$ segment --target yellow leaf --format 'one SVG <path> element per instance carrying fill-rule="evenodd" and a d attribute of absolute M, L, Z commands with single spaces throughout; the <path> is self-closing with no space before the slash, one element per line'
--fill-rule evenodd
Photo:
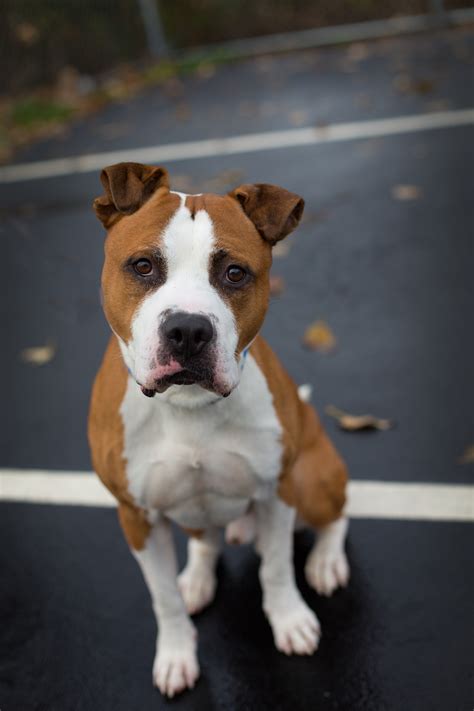
<path fill-rule="evenodd" d="M 312 324 L 306 329 L 303 340 L 304 345 L 313 350 L 319 350 L 324 352 L 328 352 L 334 349 L 336 345 L 336 340 L 334 335 L 327 323 L 321 320 L 318 320 Z"/>
<path fill-rule="evenodd" d="M 270 275 L 270 294 L 273 296 L 279 296 L 284 292 L 285 288 L 285 282 L 282 276 L 276 275 Z"/>
<path fill-rule="evenodd" d="M 463 464 L 465 464 L 474 463 L 474 445 L 470 445 L 468 446 L 467 446 L 462 456 L 458 459 L 458 463 Z"/>
<path fill-rule="evenodd" d="M 370 414 L 360 415 L 354 415 L 347 413 L 332 405 L 328 405 L 325 409 L 326 413 L 337 420 L 338 423 L 341 428 L 347 431 L 358 431 L 368 429 L 388 430 L 394 426 L 391 420 L 378 418 Z"/>
<path fill-rule="evenodd" d="M 419 199 L 422 195 L 422 189 L 415 185 L 403 184 L 399 185 L 395 185 L 392 189 L 392 197 L 397 200 L 404 201 L 414 200 Z"/>
<path fill-rule="evenodd" d="M 20 353 L 20 357 L 22 361 L 28 364 L 36 366 L 41 366 L 46 364 L 54 358 L 56 351 L 56 347 L 51 344 L 41 346 L 24 348 Z"/>

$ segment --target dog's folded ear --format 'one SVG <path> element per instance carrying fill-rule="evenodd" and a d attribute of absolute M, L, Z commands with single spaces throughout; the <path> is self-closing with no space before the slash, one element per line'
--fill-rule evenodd
<path fill-rule="evenodd" d="M 100 179 L 105 191 L 104 195 L 95 199 L 93 205 L 96 215 L 106 228 L 111 227 L 122 215 L 129 215 L 137 211 L 151 196 L 160 187 L 169 187 L 168 174 L 164 168 L 129 162 L 123 162 L 105 168 L 101 171 Z"/>
<path fill-rule="evenodd" d="M 299 223 L 304 209 L 304 200 L 297 195 L 283 188 L 269 184 L 243 184 L 228 194 L 238 201 L 246 215 L 251 220 L 262 237 L 268 242 L 273 245 L 293 231 Z"/>

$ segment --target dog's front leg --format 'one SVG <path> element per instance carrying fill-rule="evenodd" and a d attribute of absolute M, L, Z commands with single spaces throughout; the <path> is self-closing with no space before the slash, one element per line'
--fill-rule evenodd
<path fill-rule="evenodd" d="M 197 537 L 191 536 L 188 542 L 188 557 L 186 565 L 178 578 L 178 582 L 188 613 L 193 615 L 199 612 L 212 602 L 214 598 L 217 584 L 216 567 L 220 549 L 220 541 L 219 530 L 215 528 L 210 528 Z"/>
<path fill-rule="evenodd" d="M 295 511 L 277 497 L 268 501 L 256 503 L 255 508 L 257 523 L 257 549 L 262 558 L 260 576 L 263 592 L 263 607 L 272 628 L 275 644 L 278 649 L 287 654 L 312 654 L 317 648 L 320 635 L 320 626 L 316 616 L 303 600 L 295 582 L 293 560 L 293 534 Z"/>
<path fill-rule="evenodd" d="M 196 652 L 196 631 L 185 609 L 184 603 L 177 582 L 177 568 L 175 551 L 171 528 L 167 520 L 160 516 L 150 530 L 142 548 L 132 547 L 132 551 L 139 564 L 151 595 L 153 607 L 158 625 L 158 634 L 155 659 L 153 666 L 153 681 L 163 694 L 172 697 L 186 688 L 192 688 L 199 675 L 199 667 Z M 133 518 L 129 509 L 127 516 L 121 515 L 120 519 L 129 543 L 131 538 L 129 529 L 133 524 Z"/>

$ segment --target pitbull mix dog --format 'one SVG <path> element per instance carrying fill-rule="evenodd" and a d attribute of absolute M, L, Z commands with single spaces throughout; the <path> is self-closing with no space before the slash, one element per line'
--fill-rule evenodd
<path fill-rule="evenodd" d="M 347 479 L 345 466 L 321 426 L 318 419 L 259 332 L 267 309 L 272 247 L 297 227 L 303 212 L 304 200 L 287 190 L 268 184 L 242 185 L 223 197 L 212 194 L 186 195 L 169 190 L 167 173 L 163 168 L 123 162 L 104 169 L 100 175 L 105 194 L 94 201 L 95 212 L 107 230 L 102 285 L 104 311 L 113 333 L 93 388 L 89 422 L 89 437 L 95 471 L 117 500 L 120 523 L 149 588 L 159 629 L 152 681 L 169 697 L 195 684 L 199 675 L 195 629 L 189 617 L 206 607 L 214 598 L 221 527 L 229 542 L 254 542 L 261 557 L 260 578 L 263 590 L 263 605 L 278 649 L 287 654 L 313 654 L 320 637 L 319 622 L 296 588 L 292 559 L 293 532 L 296 520 L 317 529 L 318 538 L 304 568 L 309 585 L 325 596 L 348 582 L 349 570 L 344 550 L 347 522 L 342 513 Z M 171 530 L 173 521 L 189 533 L 187 565 L 178 577 Z"/>

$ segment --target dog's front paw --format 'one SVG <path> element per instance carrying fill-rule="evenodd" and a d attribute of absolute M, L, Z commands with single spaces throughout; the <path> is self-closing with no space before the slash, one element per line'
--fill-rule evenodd
<path fill-rule="evenodd" d="M 217 583 L 217 579 L 213 570 L 206 565 L 195 565 L 193 566 L 187 566 L 178 577 L 178 585 L 184 601 L 187 610 L 189 614 L 193 615 L 199 612 L 209 605 L 214 599 Z"/>
<path fill-rule="evenodd" d="M 156 655 L 153 666 L 153 683 L 162 693 L 170 698 L 187 689 L 193 688 L 199 676 L 200 671 L 196 653 L 196 632 L 192 626 L 189 633 L 182 634 L 168 631 L 160 634 Z"/>
<path fill-rule="evenodd" d="M 321 634 L 320 624 L 314 613 L 301 598 L 297 603 L 290 606 L 284 611 L 281 609 L 273 611 L 267 608 L 267 615 L 272 628 L 275 644 L 278 650 L 287 654 L 311 655 L 315 652 L 318 646 Z"/>
<path fill-rule="evenodd" d="M 319 549 L 317 544 L 309 556 L 305 568 L 305 573 L 308 584 L 316 590 L 320 595 L 329 596 L 339 587 L 344 587 L 348 584 L 350 572 L 346 555 L 343 550 L 335 551 L 324 549 Z"/>

